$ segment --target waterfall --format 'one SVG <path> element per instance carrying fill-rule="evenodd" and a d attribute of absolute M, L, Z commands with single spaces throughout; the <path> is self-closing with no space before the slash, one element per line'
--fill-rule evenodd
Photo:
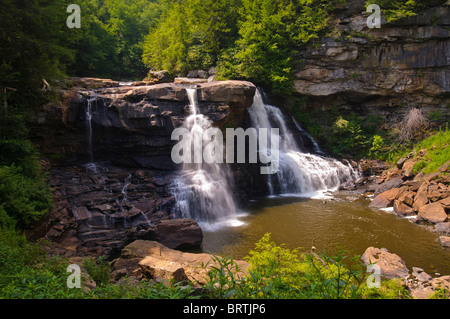
<path fill-rule="evenodd" d="M 356 178 L 356 172 L 352 169 L 350 165 L 346 165 L 334 159 L 319 155 L 307 153 L 302 151 L 295 140 L 293 130 L 289 129 L 284 116 L 279 108 L 264 103 L 261 93 L 257 89 L 252 107 L 249 110 L 252 126 L 256 128 L 274 128 L 278 127 L 280 131 L 280 147 L 279 168 L 277 173 L 272 175 L 268 175 L 267 179 L 270 195 L 291 195 L 314 196 L 330 190 L 335 190 L 340 184 Z M 297 122 L 296 124 L 299 133 L 305 132 Z M 316 142 L 316 150 L 321 151 Z"/>
<path fill-rule="evenodd" d="M 186 89 L 190 104 L 190 114 L 185 120 L 183 126 L 189 130 L 190 134 L 189 138 L 183 139 L 182 143 L 189 143 L 192 153 L 193 163 L 183 163 L 182 169 L 178 178 L 176 179 L 174 187 L 174 193 L 176 201 L 175 210 L 179 217 L 192 218 L 203 225 L 209 226 L 223 222 L 233 225 L 240 224 L 236 219 L 237 208 L 232 193 L 230 185 L 232 181 L 231 175 L 226 165 L 217 163 L 206 163 L 202 161 L 197 161 L 195 149 L 199 147 L 204 147 L 211 140 L 206 140 L 203 136 L 203 132 L 212 126 L 212 122 L 200 112 L 197 100 L 197 89 Z"/>
<path fill-rule="evenodd" d="M 92 134 L 93 136 L 92 121 L 92 108 L 93 104 L 96 100 L 96 96 L 94 96 L 88 98 L 85 112 L 86 119 L 86 123 L 88 142 L 88 151 L 90 163 L 94 163 L 93 151 Z"/>

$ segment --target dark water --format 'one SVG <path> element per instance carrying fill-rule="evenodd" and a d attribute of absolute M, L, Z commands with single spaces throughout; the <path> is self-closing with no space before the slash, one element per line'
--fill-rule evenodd
<path fill-rule="evenodd" d="M 413 266 L 422 268 L 431 275 L 438 273 L 442 275 L 450 275 L 450 249 L 441 247 L 438 239 L 440 235 L 430 226 L 414 224 L 411 220 L 399 218 L 395 214 L 380 210 L 368 208 L 370 201 L 362 198 L 353 203 L 345 198 L 349 195 L 340 193 L 330 199 L 274 198 L 269 198 L 255 202 L 247 209 L 248 215 L 240 218 L 245 224 L 238 227 L 225 227 L 213 232 L 204 230 L 203 251 L 223 255 L 231 255 L 235 258 L 240 259 L 247 255 L 265 233 L 271 233 L 272 240 L 279 244 L 284 244 L 288 248 L 298 248 L 302 251 L 309 252 L 313 244 L 316 248 L 316 252 L 320 253 L 325 252 L 329 255 L 341 248 L 345 249 L 351 256 L 363 254 L 366 248 L 373 246 L 379 248 L 386 248 L 391 252 L 398 254 L 405 262 L 410 271 Z"/>

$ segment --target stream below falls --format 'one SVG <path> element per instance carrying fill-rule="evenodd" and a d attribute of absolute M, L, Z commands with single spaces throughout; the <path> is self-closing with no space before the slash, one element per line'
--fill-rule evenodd
<path fill-rule="evenodd" d="M 401 257 L 411 271 L 413 266 L 422 268 L 431 275 L 438 273 L 442 275 L 450 275 L 450 249 L 441 246 L 438 239 L 441 234 L 435 232 L 431 226 L 415 224 L 412 220 L 398 217 L 392 212 L 369 208 L 370 199 L 362 199 L 352 202 L 345 198 L 351 194 L 343 192 L 337 192 L 325 198 L 271 197 L 252 202 L 250 206 L 246 209 L 247 213 L 238 219 L 242 222 L 236 227 L 222 227 L 218 229 L 211 229 L 205 228 L 202 251 L 227 256 L 232 255 L 234 259 L 242 259 L 252 250 L 265 233 L 271 233 L 272 240 L 279 245 L 283 244 L 290 249 L 299 248 L 301 252 L 309 252 L 313 244 L 318 254 L 325 252 L 330 257 L 341 248 L 348 252 L 346 256 L 362 255 L 368 247 L 387 248 L 390 252 L 395 253 Z"/>

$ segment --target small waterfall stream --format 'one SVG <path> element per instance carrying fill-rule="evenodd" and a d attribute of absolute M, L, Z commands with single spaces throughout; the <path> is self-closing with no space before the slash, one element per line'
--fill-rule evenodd
<path fill-rule="evenodd" d="M 88 141 L 88 152 L 90 163 L 94 163 L 93 148 L 93 144 L 92 139 L 93 135 L 92 120 L 92 109 L 95 102 L 96 104 L 97 98 L 94 94 L 94 96 L 88 98 L 87 101 L 85 114 L 86 118 L 87 137 Z"/>
<path fill-rule="evenodd" d="M 256 128 L 279 128 L 280 132 L 279 168 L 276 174 L 272 175 L 268 175 L 267 180 L 271 195 L 289 195 L 316 196 L 327 191 L 335 190 L 340 184 L 356 178 L 357 174 L 352 168 L 334 159 L 314 154 L 306 153 L 301 150 L 294 138 L 295 131 L 289 129 L 282 111 L 277 107 L 264 103 L 261 93 L 257 90 L 254 98 L 254 102 L 252 106 L 249 110 L 252 126 Z M 305 134 L 305 132 L 298 123 L 295 123 L 299 133 Z M 313 142 L 316 151 L 320 153 L 321 151 L 317 144 Z"/>

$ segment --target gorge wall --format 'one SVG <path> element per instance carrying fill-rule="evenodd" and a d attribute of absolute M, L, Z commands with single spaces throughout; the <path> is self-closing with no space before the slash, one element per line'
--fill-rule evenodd
<path fill-rule="evenodd" d="M 344 114 L 352 112 L 363 114 L 373 113 L 382 117 L 384 124 L 388 126 L 397 122 L 406 108 L 419 107 L 425 116 L 435 115 L 442 122 L 450 120 L 450 42 L 449 33 L 450 21 L 449 6 L 445 4 L 429 8 L 415 16 L 388 23 L 383 18 L 381 28 L 368 29 L 366 21 L 369 14 L 364 11 L 365 1 L 350 1 L 336 9 L 332 25 L 335 29 L 334 35 L 323 40 L 319 48 L 309 48 L 299 53 L 299 58 L 302 62 L 302 67 L 296 74 L 294 82 L 296 94 L 308 98 L 303 111 L 319 110 L 328 111 L 334 107 Z"/>
<path fill-rule="evenodd" d="M 33 239 L 44 237 L 52 241 L 53 250 L 62 255 L 85 254 L 105 255 L 109 256 L 118 252 L 127 244 L 136 239 L 156 240 L 172 248 L 186 248 L 198 246 L 202 239 L 202 231 L 194 220 L 180 219 L 171 212 L 175 202 L 171 188 L 178 169 L 171 159 L 171 150 L 176 141 L 171 140 L 172 131 L 183 124 L 184 118 L 190 114 L 186 87 L 193 86 L 170 83 L 163 83 L 141 86 L 125 85 L 109 80 L 83 78 L 69 80 L 70 87 L 60 91 L 60 101 L 47 104 L 31 120 L 31 137 L 44 157 L 55 199 L 55 206 L 45 219 L 28 232 L 28 237 Z M 251 83 L 243 81 L 222 81 L 195 84 L 198 94 L 199 108 L 218 128 L 240 127 L 245 119 L 246 109 L 252 105 L 256 87 Z"/>

